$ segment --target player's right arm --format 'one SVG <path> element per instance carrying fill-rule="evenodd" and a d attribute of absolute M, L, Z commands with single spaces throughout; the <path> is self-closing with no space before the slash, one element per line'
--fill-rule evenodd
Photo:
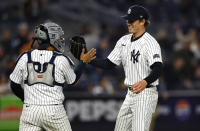
<path fill-rule="evenodd" d="M 120 65 L 121 61 L 121 49 L 122 51 L 121 45 L 122 37 L 117 43 L 115 47 L 106 59 L 96 59 L 92 61 L 91 62 L 90 64 L 96 67 L 102 68 L 105 69 L 111 69 L 118 65 Z"/>
<path fill-rule="evenodd" d="M 116 65 L 109 60 L 108 58 L 104 59 L 97 59 L 93 60 L 90 64 L 96 67 L 104 69 L 111 69 L 115 67 Z"/>
<path fill-rule="evenodd" d="M 13 71 L 10 76 L 10 81 L 11 79 L 10 85 L 12 92 L 19 98 L 23 101 L 24 101 L 24 91 L 22 87 L 21 86 L 22 82 L 23 84 L 23 69 L 25 68 L 25 64 L 27 61 L 27 57 L 25 53 L 21 55 L 18 59 L 16 63 L 16 65 Z"/>

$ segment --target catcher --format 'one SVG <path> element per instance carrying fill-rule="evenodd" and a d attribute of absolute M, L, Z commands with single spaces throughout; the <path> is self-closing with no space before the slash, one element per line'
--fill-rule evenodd
<path fill-rule="evenodd" d="M 11 88 L 15 95 L 19 97 L 24 103 L 23 110 L 20 118 L 20 122 L 19 131 L 39 131 L 43 130 L 54 131 L 70 131 L 72 130 L 65 110 L 63 106 L 64 96 L 62 91 L 65 82 L 68 84 L 75 84 L 80 77 L 83 70 L 87 63 L 88 63 L 95 58 L 96 50 L 92 49 L 85 54 L 85 45 L 81 46 L 80 44 L 78 48 L 79 52 L 76 56 L 80 60 L 80 64 L 73 70 L 74 65 L 70 58 L 63 55 L 65 44 L 64 33 L 61 27 L 57 24 L 52 22 L 48 22 L 40 25 L 35 29 L 34 33 L 35 35 L 33 45 L 35 41 L 38 41 L 38 45 L 37 49 L 31 50 L 22 54 L 18 59 L 15 66 L 14 70 L 10 76 L 11 84 Z"/>

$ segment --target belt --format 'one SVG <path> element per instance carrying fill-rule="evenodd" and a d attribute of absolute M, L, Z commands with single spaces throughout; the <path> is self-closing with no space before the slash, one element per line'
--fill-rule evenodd
<path fill-rule="evenodd" d="M 50 106 L 59 105 L 63 105 L 61 104 L 52 104 L 46 105 L 34 104 L 29 104 L 25 103 L 23 104 L 27 106 L 25 107 L 33 106 L 31 105 L 40 106 Z"/>
<path fill-rule="evenodd" d="M 147 85 L 146 88 L 149 88 L 156 87 L 158 86 L 152 85 Z M 128 90 L 129 89 L 132 87 L 128 86 Z"/>
<path fill-rule="evenodd" d="M 147 85 L 146 88 L 158 87 L 157 86 L 157 85 Z"/>

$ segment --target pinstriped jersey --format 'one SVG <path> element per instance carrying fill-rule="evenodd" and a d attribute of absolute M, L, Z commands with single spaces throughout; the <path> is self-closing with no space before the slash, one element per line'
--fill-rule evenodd
<path fill-rule="evenodd" d="M 11 80 L 16 83 L 21 84 L 24 89 L 24 103 L 30 104 L 43 105 L 58 104 L 62 104 L 62 103 L 64 99 L 63 91 L 63 87 L 62 86 L 54 85 L 53 87 L 43 84 L 38 83 L 29 86 L 29 85 L 24 83 L 25 79 L 26 81 L 28 76 L 27 66 L 28 58 L 27 53 L 26 53 L 21 56 L 16 64 L 15 68 L 11 74 L 10 77 Z M 55 66 L 55 70 L 54 77 L 55 81 L 59 83 L 63 83 L 72 84 L 75 80 L 76 76 L 73 69 L 72 65 L 70 65 L 70 62 L 65 56 L 61 55 L 57 55 L 54 61 Z M 32 61 L 40 63 L 39 65 L 34 66 L 34 70 L 38 70 L 38 68 L 43 71 L 43 67 L 44 63 L 48 63 L 53 55 L 53 51 L 41 50 L 33 50 L 31 53 L 31 57 Z"/>
<path fill-rule="evenodd" d="M 122 64 L 124 68 L 125 74 L 125 82 L 124 80 L 125 85 L 130 86 L 137 82 L 142 80 L 148 76 L 150 74 L 151 70 L 150 66 L 156 62 L 162 62 L 161 51 L 159 44 L 157 42 L 149 33 L 145 32 L 140 38 L 133 41 L 131 41 L 132 34 L 129 34 L 124 36 L 119 39 L 115 47 L 108 57 L 109 60 L 115 64 L 118 65 Z M 154 81 L 156 82 L 154 82 L 150 84 L 155 86 L 158 85 L 158 80 Z"/>

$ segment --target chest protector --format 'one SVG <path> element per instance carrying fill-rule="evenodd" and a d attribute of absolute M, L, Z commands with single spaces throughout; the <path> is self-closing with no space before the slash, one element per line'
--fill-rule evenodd
<path fill-rule="evenodd" d="M 57 55 L 54 51 L 53 54 L 49 62 L 43 64 L 43 65 L 38 62 L 33 62 L 31 58 L 31 51 L 28 51 L 27 53 L 28 57 L 28 61 L 27 66 L 28 76 L 24 83 L 29 85 L 30 86 L 36 84 L 43 84 L 53 87 L 55 85 L 59 86 L 63 86 L 65 84 L 63 83 L 59 83 L 55 81 L 55 66 L 54 61 Z"/>

